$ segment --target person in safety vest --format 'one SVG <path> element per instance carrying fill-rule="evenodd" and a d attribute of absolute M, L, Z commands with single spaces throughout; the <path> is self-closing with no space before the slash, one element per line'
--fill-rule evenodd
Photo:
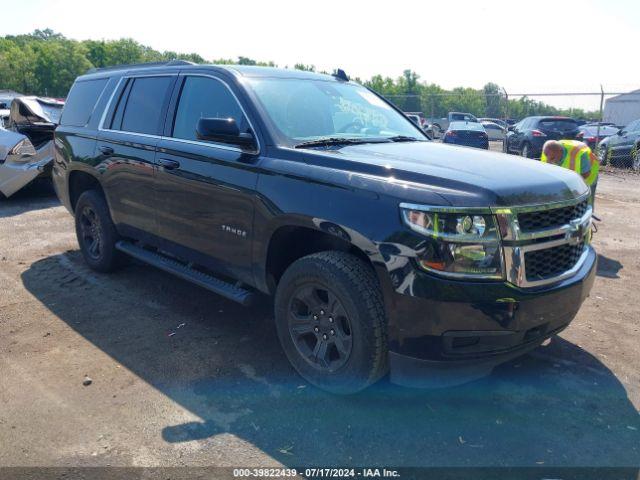
<path fill-rule="evenodd" d="M 588 146 L 582 142 L 574 140 L 549 140 L 544 144 L 541 159 L 542 162 L 554 164 L 572 170 L 581 175 L 584 181 L 591 190 L 591 205 L 594 202 L 599 170 L 599 163 L 597 158 Z"/>

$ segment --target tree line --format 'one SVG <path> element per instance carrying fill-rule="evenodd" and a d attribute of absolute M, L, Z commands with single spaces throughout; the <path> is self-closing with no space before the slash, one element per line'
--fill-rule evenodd
<path fill-rule="evenodd" d="M 22 35 L 8 35 L 0 38 L 0 89 L 10 89 L 21 93 L 54 97 L 65 97 L 75 78 L 91 69 L 118 65 L 168 61 L 174 59 L 182 59 L 198 63 L 233 64 L 267 66 L 277 66 L 273 61 L 258 61 L 247 57 L 207 59 L 196 53 L 182 53 L 170 51 L 158 51 L 128 38 L 116 40 L 90 40 L 78 41 L 67 38 L 49 29 Z M 402 76 L 396 79 L 377 75 L 368 80 L 354 79 L 388 98 L 400 108 L 406 111 L 419 111 L 428 116 L 441 117 L 452 111 L 468 112 L 477 116 L 522 118 L 528 115 L 569 115 L 582 118 L 597 118 L 597 112 L 586 112 L 580 109 L 564 110 L 525 97 L 518 99 L 506 99 L 500 87 L 494 83 L 488 83 L 481 90 L 463 87 L 447 90 L 436 84 L 421 81 L 418 74 L 410 70 L 405 70 Z M 315 71 L 315 66 L 298 63 L 290 68 Z"/>

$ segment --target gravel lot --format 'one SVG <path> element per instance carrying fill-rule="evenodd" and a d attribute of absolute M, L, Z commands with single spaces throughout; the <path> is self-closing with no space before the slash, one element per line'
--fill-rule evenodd
<path fill-rule="evenodd" d="M 113 275 L 91 273 L 83 264 L 74 235 L 72 219 L 47 188 L 34 186 L 0 203 L 0 466 L 261 466 L 270 465 L 507 466 L 629 466 L 635 473 L 640 465 L 640 312 L 638 289 L 640 285 L 640 176 L 608 173 L 600 179 L 596 208 L 601 220 L 594 242 L 600 255 L 598 276 L 592 293 L 572 325 L 548 345 L 496 369 L 489 377 L 460 387 L 433 391 L 403 389 L 384 382 L 353 397 L 333 397 L 303 383 L 289 366 L 277 343 L 269 301 L 248 310 L 150 267 L 134 264 Z"/>

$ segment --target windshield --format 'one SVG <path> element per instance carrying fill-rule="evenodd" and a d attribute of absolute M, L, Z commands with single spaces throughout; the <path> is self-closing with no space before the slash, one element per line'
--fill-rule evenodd
<path fill-rule="evenodd" d="M 292 145 L 328 138 L 339 138 L 361 140 L 377 140 L 402 136 L 423 140 L 427 139 L 413 123 L 372 92 L 361 86 L 355 84 L 320 80 L 294 79 L 255 78 L 250 80 L 250 84 L 272 125 L 283 142 Z"/>

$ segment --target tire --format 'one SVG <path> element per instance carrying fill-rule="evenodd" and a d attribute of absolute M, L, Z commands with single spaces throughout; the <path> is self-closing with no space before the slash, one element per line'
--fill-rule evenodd
<path fill-rule="evenodd" d="M 374 272 L 360 259 L 347 253 L 335 251 L 326 251 L 304 257 L 293 263 L 285 272 L 278 285 L 275 300 L 275 319 L 278 336 L 283 349 L 290 362 L 303 378 L 322 389 L 339 394 L 349 394 L 357 392 L 374 383 L 388 372 L 388 359 L 386 321 L 382 295 Z"/>
<path fill-rule="evenodd" d="M 124 264 L 125 255 L 114 247 L 119 237 L 112 221 L 105 198 L 101 192 L 96 190 L 88 190 L 81 194 L 76 204 L 75 211 L 75 223 L 77 239 L 85 262 L 94 270 L 101 272 L 112 272 Z"/>
<path fill-rule="evenodd" d="M 532 158 L 531 155 L 530 147 L 528 143 L 524 143 L 522 148 L 521 155 L 522 156 L 526 158 Z"/>

